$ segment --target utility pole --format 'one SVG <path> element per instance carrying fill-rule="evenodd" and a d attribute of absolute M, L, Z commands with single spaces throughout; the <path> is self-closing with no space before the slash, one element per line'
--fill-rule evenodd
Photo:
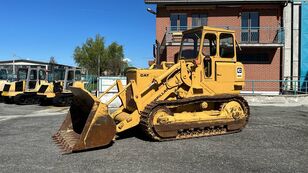
<path fill-rule="evenodd" d="M 97 68 L 98 66 L 97 70 L 98 74 L 97 72 L 97 97 L 99 97 L 99 84 L 100 70 L 100 53 L 98 56 L 98 61 Z"/>
<path fill-rule="evenodd" d="M 15 74 L 16 76 L 15 67 L 15 60 L 16 54 L 14 52 L 13 57 L 13 80 L 15 80 Z"/>

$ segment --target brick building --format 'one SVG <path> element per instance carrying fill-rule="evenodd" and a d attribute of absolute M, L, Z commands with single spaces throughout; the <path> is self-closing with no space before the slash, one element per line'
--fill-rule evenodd
<path fill-rule="evenodd" d="M 283 77 L 284 35 L 283 18 L 286 1 L 276 0 L 273 1 L 261 0 L 256 1 L 248 0 L 160 0 L 144 0 L 148 4 L 156 4 L 156 40 L 158 51 L 156 56 L 159 57 L 159 61 L 174 61 L 177 57 L 181 39 L 181 31 L 202 25 L 206 25 L 210 26 L 219 27 L 235 30 L 237 35 L 237 40 L 242 50 L 238 52 L 238 60 L 244 64 L 246 71 L 246 80 L 281 80 Z M 279 92 L 280 86 L 279 82 L 259 82 L 253 84 L 253 87 L 261 91 L 275 92 Z M 252 84 L 247 81 L 245 91 L 251 91 L 252 89 Z"/>

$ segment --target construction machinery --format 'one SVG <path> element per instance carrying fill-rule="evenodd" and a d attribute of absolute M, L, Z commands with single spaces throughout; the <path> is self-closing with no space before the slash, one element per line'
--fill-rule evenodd
<path fill-rule="evenodd" d="M 17 81 L 12 82 L 5 84 L 2 94 L 2 98 L 3 96 L 6 103 L 14 103 L 14 102 L 18 104 L 30 104 L 37 103 L 36 93 L 40 85 L 47 82 L 45 79 L 46 78 L 46 74 L 45 70 L 40 68 L 41 67 L 34 68 L 29 67 L 25 68 L 19 68 L 17 74 Z"/>
<path fill-rule="evenodd" d="M 13 81 L 5 84 L 3 89 L 2 96 L 2 97 L 6 104 L 7 103 L 13 103 L 14 101 L 14 97 L 18 94 L 23 93 L 23 92 L 25 89 L 25 85 L 27 77 L 27 69 L 23 68 L 24 69 L 18 69 L 17 76 L 17 81 Z"/>
<path fill-rule="evenodd" d="M 72 101 L 73 95 L 69 88 L 70 86 L 75 87 L 79 87 L 83 89 L 84 87 L 84 83 L 81 79 L 81 71 L 80 69 L 72 68 L 67 68 L 63 69 L 58 69 L 54 70 L 53 75 L 53 82 L 42 84 L 37 93 L 37 95 L 40 99 L 41 106 L 42 105 L 47 105 L 52 104 L 55 106 L 70 106 L 70 105 Z"/>
<path fill-rule="evenodd" d="M 248 121 L 249 114 L 249 107 L 247 101 L 239 95 L 244 86 L 245 73 L 243 65 L 237 61 L 235 35 L 234 31 L 208 27 L 201 27 L 184 31 L 177 63 L 167 63 L 155 64 L 149 69 L 135 69 L 127 71 L 127 83 L 125 87 L 119 80 L 97 99 L 85 90 L 77 87 L 71 87 L 74 98 L 69 111 L 59 130 L 53 135 L 53 139 L 60 145 L 64 152 L 73 152 L 110 145 L 112 141 L 117 139 L 117 135 L 138 125 L 144 133 L 152 139 L 158 141 L 181 139 L 227 134 L 237 132 L 244 128 Z M 100 100 L 109 90 L 116 86 L 119 92 L 104 104 Z M 120 98 L 122 105 L 114 112 L 109 112 L 108 105 L 116 98 Z"/>
<path fill-rule="evenodd" d="M 2 101 L 2 94 L 5 84 L 9 83 L 8 82 L 8 73 L 7 69 L 0 69 L 0 101 Z"/>
<path fill-rule="evenodd" d="M 30 68 L 30 66 L 27 70 L 27 75 L 25 89 L 23 93 L 21 93 L 17 94 L 14 98 L 14 102 L 19 105 L 26 105 L 37 104 L 39 103 L 39 99 L 36 95 L 36 94 L 41 86 L 42 85 L 46 83 L 47 83 L 47 79 L 46 70 L 39 67 L 35 68 Z"/>

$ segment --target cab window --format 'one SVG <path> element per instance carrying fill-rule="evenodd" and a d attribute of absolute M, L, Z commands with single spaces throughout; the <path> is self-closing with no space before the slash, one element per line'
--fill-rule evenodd
<path fill-rule="evenodd" d="M 37 70 L 31 70 L 30 73 L 30 80 L 37 80 Z"/>
<path fill-rule="evenodd" d="M 202 50 L 202 54 L 205 56 L 215 56 L 216 54 L 217 45 L 216 36 L 215 34 L 205 34 L 203 46 Z"/>
<path fill-rule="evenodd" d="M 46 72 L 43 70 L 39 70 L 39 79 L 41 80 L 45 80 L 46 78 Z"/>
<path fill-rule="evenodd" d="M 80 81 L 81 79 L 81 71 L 77 70 L 76 69 L 75 75 L 75 79 L 76 81 Z"/>
<path fill-rule="evenodd" d="M 27 78 L 27 69 L 19 69 L 17 75 L 18 80 L 26 80 Z"/>
<path fill-rule="evenodd" d="M 202 34 L 203 33 L 200 32 L 196 33 L 192 33 L 184 34 L 184 37 L 183 35 L 180 51 L 180 58 L 189 59 L 196 59 L 199 53 L 200 43 L 201 38 Z"/>
<path fill-rule="evenodd" d="M 1 69 L 0 72 L 0 79 L 2 80 L 6 80 L 8 78 L 7 75 L 7 71 L 5 69 Z"/>
<path fill-rule="evenodd" d="M 70 70 L 69 72 L 68 70 L 68 75 L 67 80 L 70 81 L 74 80 L 74 71 Z"/>
<path fill-rule="evenodd" d="M 234 56 L 234 39 L 232 34 L 222 33 L 221 35 L 220 33 L 220 38 L 219 51 L 220 57 L 225 58 L 233 58 Z"/>
<path fill-rule="evenodd" d="M 54 72 L 54 80 L 58 81 L 59 80 L 64 80 L 65 72 L 65 70 L 63 69 L 56 69 Z"/>

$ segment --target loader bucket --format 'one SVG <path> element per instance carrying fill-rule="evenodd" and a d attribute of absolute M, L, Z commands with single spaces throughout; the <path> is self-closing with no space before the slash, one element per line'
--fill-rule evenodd
<path fill-rule="evenodd" d="M 89 92 L 83 89 L 75 87 L 71 87 L 71 90 L 74 96 L 70 109 L 65 119 L 57 133 L 53 135 L 53 140 L 57 143 L 64 153 L 69 153 L 104 146 L 110 144 L 114 137 L 116 132 L 116 126 L 114 120 L 110 117 L 108 113 L 107 106 L 99 101 L 96 97 L 92 96 Z"/>

